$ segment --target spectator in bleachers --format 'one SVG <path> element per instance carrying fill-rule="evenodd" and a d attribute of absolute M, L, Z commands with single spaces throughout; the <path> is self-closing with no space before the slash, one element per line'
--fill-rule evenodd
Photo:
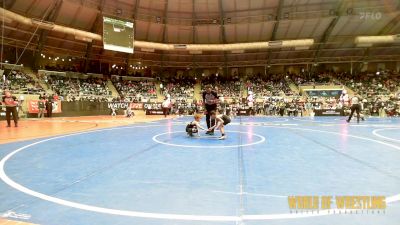
<path fill-rule="evenodd" d="M 121 95 L 133 102 L 146 102 L 153 98 L 154 100 L 157 96 L 155 83 L 151 81 L 141 81 L 125 80 L 113 79 L 113 83 L 120 95 Z"/>
<path fill-rule="evenodd" d="M 2 87 L 4 92 L 4 90 L 9 90 L 16 94 L 37 94 L 44 91 L 33 79 L 32 77 L 21 71 L 15 71 L 5 70 L 4 72 L 4 76 L 5 80 L 2 79 L 0 82 L 0 87 Z"/>
<path fill-rule="evenodd" d="M 50 75 L 52 76 L 47 77 L 47 82 L 49 86 L 56 94 L 56 96 L 61 96 L 59 97 L 65 99 L 68 101 L 82 100 L 95 101 L 107 101 L 107 98 L 111 95 L 105 80 L 98 78 L 90 78 L 84 79 L 70 78 L 59 76 Z"/>

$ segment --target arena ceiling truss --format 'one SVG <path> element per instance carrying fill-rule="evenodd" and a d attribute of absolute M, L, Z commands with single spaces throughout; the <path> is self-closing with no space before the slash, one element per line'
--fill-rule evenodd
<path fill-rule="evenodd" d="M 4 0 L 5 9 L 25 17 L 40 19 L 52 7 L 46 20 L 55 24 L 94 33 L 101 34 L 101 24 L 98 19 L 103 15 L 110 15 L 135 21 L 135 40 L 139 42 L 152 42 L 164 44 L 225 44 L 297 40 L 308 39 L 315 40 L 311 46 L 240 49 L 221 51 L 188 51 L 152 49 L 137 46 L 133 55 L 104 50 L 101 41 L 95 39 L 91 42 L 77 39 L 76 36 L 51 30 L 40 30 L 36 32 L 34 27 L 13 20 L 5 19 L 4 23 L 5 35 L 4 44 L 23 48 L 34 33 L 34 39 L 28 47 L 37 52 L 47 52 L 119 63 L 133 61 L 140 61 L 148 65 L 170 67 L 230 67 L 256 65 L 260 66 L 288 64 L 307 64 L 343 62 L 382 61 L 400 61 L 400 42 L 380 43 L 366 46 L 355 43 L 356 36 L 395 35 L 400 33 L 400 2 L 396 0 L 354 0 L 350 1 L 336 0 L 169 0 Z"/>

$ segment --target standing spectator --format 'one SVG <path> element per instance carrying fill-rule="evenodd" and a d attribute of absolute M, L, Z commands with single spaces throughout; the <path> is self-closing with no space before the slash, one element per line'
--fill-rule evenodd
<path fill-rule="evenodd" d="M 53 99 L 54 99 L 52 95 L 50 95 L 49 94 L 48 99 L 46 103 L 47 117 L 51 118 L 52 117 L 53 105 Z"/>
<path fill-rule="evenodd" d="M 11 125 L 11 114 L 12 114 L 14 122 L 15 127 L 18 127 L 18 115 L 17 113 L 18 101 L 16 97 L 11 95 L 11 92 L 7 91 L 5 92 L 5 96 L 3 96 L 2 101 L 6 108 L 6 113 L 7 127 L 10 127 Z"/>
<path fill-rule="evenodd" d="M 284 99 L 280 99 L 282 100 L 278 103 L 279 113 L 280 116 L 283 117 L 285 110 L 286 106 L 286 102 L 285 104 Z"/>
<path fill-rule="evenodd" d="M 376 102 L 377 108 L 378 108 L 379 116 L 380 117 L 385 117 L 385 104 L 379 96 Z"/>
<path fill-rule="evenodd" d="M 217 110 L 218 95 L 216 91 L 213 91 L 211 85 L 207 85 L 206 89 L 207 90 L 202 93 L 203 101 L 206 111 L 206 118 L 207 128 L 213 127 L 215 124 L 215 119 L 211 120 L 210 112 Z M 214 132 L 214 130 L 209 130 L 211 131 L 207 131 L 206 134 L 213 134 Z"/>
<path fill-rule="evenodd" d="M 39 111 L 38 114 L 38 118 L 43 118 L 44 116 L 45 109 L 46 107 L 46 103 L 45 99 L 41 98 L 40 98 L 38 102 L 38 107 Z"/>
<path fill-rule="evenodd" d="M 159 88 L 160 86 L 160 94 L 163 94 L 164 90 L 164 87 L 162 83 L 161 82 Z"/>
<path fill-rule="evenodd" d="M 247 100 L 247 104 L 249 108 L 249 115 L 255 115 L 254 104 L 254 99 L 253 92 L 251 91 L 248 92 Z"/>
<path fill-rule="evenodd" d="M 171 101 L 170 96 L 168 93 L 167 95 L 162 103 L 162 107 L 164 116 L 167 117 L 169 114 L 171 107 Z"/>
<path fill-rule="evenodd" d="M 311 116 L 313 111 L 313 106 L 311 102 L 307 100 L 306 101 L 305 105 L 305 109 L 306 111 L 308 116 Z"/>
<path fill-rule="evenodd" d="M 23 110 L 23 104 L 25 99 L 23 95 L 20 95 L 19 97 L 19 101 L 18 112 L 24 113 Z"/>

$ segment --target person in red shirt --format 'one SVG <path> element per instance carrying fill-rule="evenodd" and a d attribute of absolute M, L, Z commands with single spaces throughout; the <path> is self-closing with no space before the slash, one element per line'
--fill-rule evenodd
<path fill-rule="evenodd" d="M 12 114 L 14 122 L 15 127 L 18 127 L 18 115 L 17 111 L 18 101 L 16 97 L 11 95 L 11 92 L 7 91 L 6 91 L 4 96 L 2 98 L 3 105 L 5 105 L 6 109 L 6 113 L 7 127 L 10 127 L 11 125 L 11 114 Z"/>

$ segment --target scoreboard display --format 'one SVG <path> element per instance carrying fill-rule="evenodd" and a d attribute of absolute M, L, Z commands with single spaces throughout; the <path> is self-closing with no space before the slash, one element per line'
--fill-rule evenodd
<path fill-rule="evenodd" d="M 103 41 L 104 49 L 115 51 L 130 53 L 134 53 L 134 26 L 133 22 L 124 20 L 107 17 L 103 16 Z"/>

